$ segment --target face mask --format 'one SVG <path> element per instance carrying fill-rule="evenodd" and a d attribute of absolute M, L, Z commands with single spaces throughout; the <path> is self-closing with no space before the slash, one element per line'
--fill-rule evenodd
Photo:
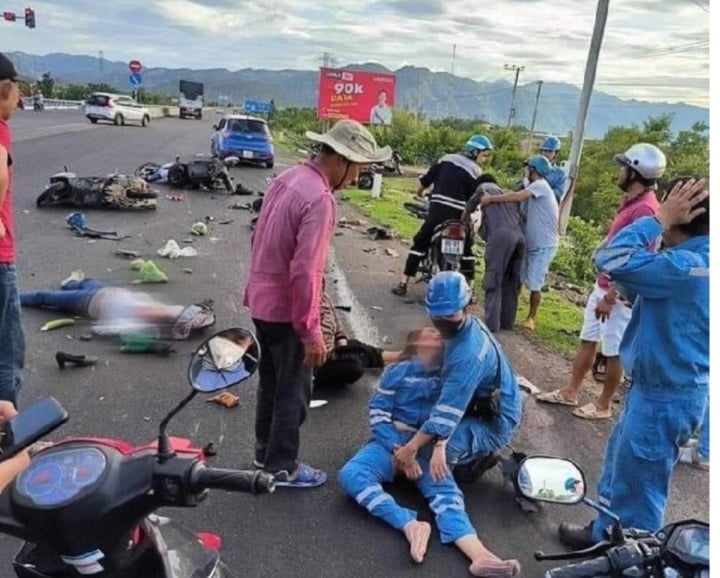
<path fill-rule="evenodd" d="M 438 331 L 444 339 L 453 339 L 461 331 L 465 323 L 465 319 L 458 320 L 436 319 L 432 320 L 433 325 Z"/>

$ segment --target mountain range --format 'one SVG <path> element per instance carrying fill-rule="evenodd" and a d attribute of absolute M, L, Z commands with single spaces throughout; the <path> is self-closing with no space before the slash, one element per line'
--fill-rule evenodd
<path fill-rule="evenodd" d="M 424 68 L 406 66 L 395 71 L 397 91 L 395 106 L 415 111 L 419 110 L 430 118 L 476 118 L 499 124 L 507 123 L 513 85 L 505 80 L 478 81 Z M 144 87 L 148 90 L 176 95 L 180 79 L 204 82 L 207 101 L 227 100 L 234 103 L 242 103 L 244 99 L 267 100 L 273 99 L 278 107 L 312 107 L 316 105 L 318 90 L 318 71 L 245 69 L 236 71 L 224 69 L 186 69 L 150 68 L 142 71 Z M 610 126 L 641 123 L 648 118 L 668 114 L 673 115 L 673 131 L 688 129 L 698 121 L 709 123 L 709 109 L 686 104 L 625 100 L 600 91 L 594 91 L 586 131 L 588 138 L 602 137 Z M 49 73 L 60 83 L 106 83 L 121 90 L 130 92 L 128 63 L 109 61 L 90 56 L 55 53 L 41 56 L 12 51 L 9 56 L 22 74 L 38 78 L 44 73 Z M 536 127 L 539 132 L 566 134 L 574 126 L 580 94 L 580 88 L 569 84 L 545 82 L 542 87 Z M 530 126 L 537 92 L 537 83 L 518 86 L 514 124 Z M 380 64 L 367 63 L 344 67 L 349 69 L 379 72 L 391 72 Z"/>

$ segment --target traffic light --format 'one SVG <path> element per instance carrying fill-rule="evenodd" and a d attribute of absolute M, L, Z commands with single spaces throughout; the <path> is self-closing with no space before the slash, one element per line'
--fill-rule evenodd
<path fill-rule="evenodd" d="M 3 12 L 3 19 L 6 21 L 10 22 L 14 22 L 16 21 L 16 17 L 15 13 L 5 11 L 7 12 Z"/>
<path fill-rule="evenodd" d="M 36 28 L 35 15 L 35 11 L 31 8 L 27 7 L 29 8 L 25 8 L 25 26 L 32 29 Z"/>

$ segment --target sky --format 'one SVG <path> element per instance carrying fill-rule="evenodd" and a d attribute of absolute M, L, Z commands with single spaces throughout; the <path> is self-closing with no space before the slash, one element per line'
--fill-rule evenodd
<path fill-rule="evenodd" d="M 370 0 L 351 2 L 343 0 L 120 0 L 112 3 L 93 0 L 33 0 L 37 23 L 35 30 L 0 20 L 0 51 L 20 51 L 36 55 L 57 52 L 97 55 L 100 50 L 106 60 L 121 61 L 137 58 L 147 67 L 314 69 L 320 65 L 323 53 L 330 53 L 334 65 L 378 62 L 393 70 L 406 65 L 421 66 L 479 80 L 513 79 L 513 73 L 504 69 L 506 63 L 522 66 L 520 85 L 540 80 L 581 85 L 595 16 L 595 0 Z M 709 0 L 612 0 L 595 88 L 624 98 L 709 105 Z M 3 11 L 17 3 L 16 12 L 23 12 L 22 0 L 0 0 Z"/>

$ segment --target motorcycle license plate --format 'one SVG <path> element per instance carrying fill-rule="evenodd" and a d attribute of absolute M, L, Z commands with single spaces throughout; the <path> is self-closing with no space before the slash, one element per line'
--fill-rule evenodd
<path fill-rule="evenodd" d="M 462 255 L 464 251 L 464 244 L 462 240 L 442 239 L 441 247 L 441 251 L 443 254 L 458 255 Z"/>
<path fill-rule="evenodd" d="M 251 151 L 243 151 L 242 156 L 243 158 L 248 159 L 253 159 L 254 157 L 254 153 Z"/>

